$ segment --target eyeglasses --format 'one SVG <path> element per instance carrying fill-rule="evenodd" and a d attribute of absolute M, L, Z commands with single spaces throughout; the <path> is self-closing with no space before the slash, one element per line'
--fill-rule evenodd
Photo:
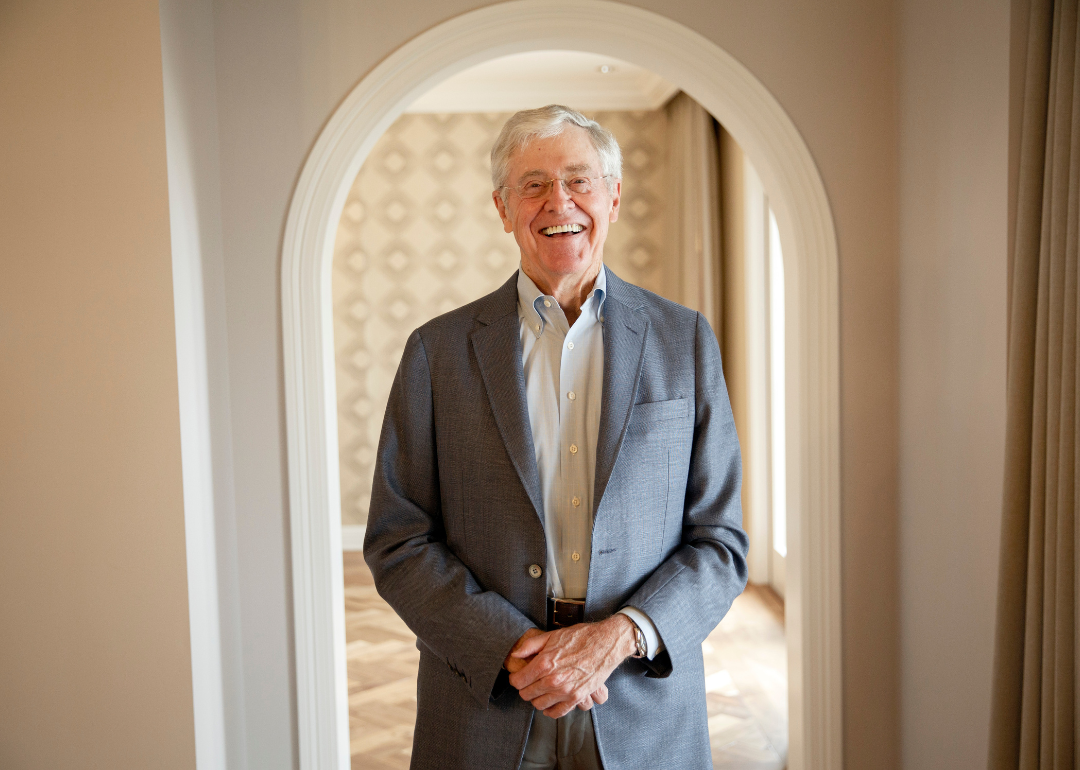
<path fill-rule="evenodd" d="M 568 179 L 552 179 L 546 180 L 532 179 L 519 186 L 504 186 L 499 189 L 510 189 L 520 197 L 526 199 L 532 199 L 546 196 L 552 189 L 553 184 L 557 181 L 561 183 L 563 188 L 568 194 L 585 195 L 591 194 L 594 190 L 594 182 L 609 178 L 609 176 L 591 177 L 576 176 Z"/>

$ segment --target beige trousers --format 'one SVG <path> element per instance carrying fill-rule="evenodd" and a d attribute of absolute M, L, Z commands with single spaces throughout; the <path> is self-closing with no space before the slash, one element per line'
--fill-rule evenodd
<path fill-rule="evenodd" d="M 591 712 L 575 709 L 563 717 L 555 720 L 540 713 L 536 711 L 519 770 L 604 770 L 597 747 Z"/>

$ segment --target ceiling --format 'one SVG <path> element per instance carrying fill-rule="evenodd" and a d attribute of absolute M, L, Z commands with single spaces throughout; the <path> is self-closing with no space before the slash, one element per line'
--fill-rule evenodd
<path fill-rule="evenodd" d="M 650 110 L 659 108 L 678 91 L 676 86 L 650 71 L 621 60 L 596 54 L 573 51 L 546 50 L 517 54 L 487 61 L 450 77 L 416 100 L 406 111 L 420 113 L 510 112 L 555 103 L 586 111 L 603 110 Z"/>

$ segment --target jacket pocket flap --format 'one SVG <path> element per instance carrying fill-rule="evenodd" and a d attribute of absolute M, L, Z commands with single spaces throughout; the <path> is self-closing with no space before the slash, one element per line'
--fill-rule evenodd
<path fill-rule="evenodd" d="M 636 404 L 633 409 L 634 417 L 647 423 L 662 421 L 686 417 L 689 413 L 690 400 L 686 397 L 669 400 Z"/>

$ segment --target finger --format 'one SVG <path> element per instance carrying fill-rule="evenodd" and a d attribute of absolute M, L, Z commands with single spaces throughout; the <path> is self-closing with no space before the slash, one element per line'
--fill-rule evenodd
<path fill-rule="evenodd" d="M 567 694 L 558 692 L 544 687 L 540 687 L 534 684 L 528 688 L 523 689 L 519 693 L 523 699 L 528 701 L 533 704 L 535 708 L 542 711 L 558 702 L 565 700 L 569 697 Z"/>
<path fill-rule="evenodd" d="M 542 711 L 547 716 L 556 719 L 560 718 L 564 716 L 574 709 L 573 705 L 566 702 L 563 702 Z"/>
<path fill-rule="evenodd" d="M 534 698 L 530 701 L 534 708 L 541 711 L 546 711 L 560 704 L 566 704 L 566 712 L 572 710 L 581 699 L 580 695 L 572 693 L 546 692 Z"/>
<path fill-rule="evenodd" d="M 584 700 L 577 704 L 577 709 L 584 711 L 588 711 L 592 708 L 594 704 L 594 700 L 591 696 L 587 696 Z"/>
<path fill-rule="evenodd" d="M 600 686 L 590 697 L 594 704 L 604 704 L 608 698 L 608 689 L 605 684 L 601 684 Z"/>
<path fill-rule="evenodd" d="M 511 673 L 509 680 L 512 685 L 520 691 L 530 690 L 523 697 L 528 701 L 549 690 L 549 686 L 537 686 L 541 679 L 550 673 L 549 669 L 537 665 L 537 660 L 534 658 L 529 661 L 518 671 Z"/>
<path fill-rule="evenodd" d="M 570 679 L 564 672 L 555 672 L 537 676 L 533 682 L 526 686 L 518 688 L 522 697 L 531 702 L 542 696 L 549 695 L 558 700 L 572 699 L 576 703 L 580 696 L 574 697 L 574 692 L 580 692 L 584 689 L 592 689 L 581 687 L 579 683 Z M 522 677 L 530 674 L 528 667 L 514 676 Z"/>
<path fill-rule="evenodd" d="M 512 657 L 507 659 L 504 666 L 511 675 L 524 668 L 532 659 L 521 659 Z"/>
<path fill-rule="evenodd" d="M 554 664 L 551 660 L 549 655 L 538 655 L 529 660 L 525 667 L 510 677 L 510 683 L 520 691 L 535 685 L 544 678 L 552 676 L 556 673 Z M 530 700 L 542 692 L 558 687 L 564 677 L 560 676 L 558 682 L 550 680 L 545 683 L 537 690 L 529 694 L 525 699 Z"/>
<path fill-rule="evenodd" d="M 520 669 L 520 665 L 513 669 L 509 665 L 514 652 L 519 649 L 520 646 L 524 640 L 536 635 L 544 633 L 537 628 L 534 627 L 529 629 L 517 640 L 504 660 L 503 667 L 510 671 Z"/>
<path fill-rule="evenodd" d="M 515 643 L 513 648 L 514 650 L 518 649 L 523 642 L 536 636 L 543 635 L 545 632 L 535 627 L 533 627 L 526 630 L 526 631 Z"/>
<path fill-rule="evenodd" d="M 537 656 L 525 667 L 511 676 L 510 681 L 521 693 L 522 697 L 531 701 L 545 692 L 555 692 L 567 696 L 574 691 L 591 692 L 595 687 L 595 681 L 603 682 L 604 676 L 594 678 L 595 671 L 554 663 L 547 654 Z"/>
<path fill-rule="evenodd" d="M 546 644 L 548 639 L 549 634 L 537 631 L 533 634 L 527 634 L 520 639 L 515 645 L 510 654 L 511 657 L 518 658 L 529 658 L 534 656 L 542 650 Z"/>

